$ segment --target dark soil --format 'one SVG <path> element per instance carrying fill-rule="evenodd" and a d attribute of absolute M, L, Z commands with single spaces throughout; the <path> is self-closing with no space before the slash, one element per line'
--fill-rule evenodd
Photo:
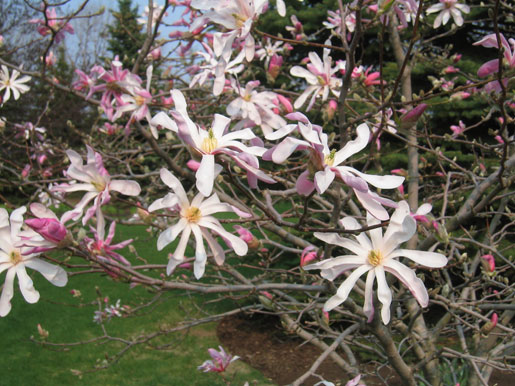
<path fill-rule="evenodd" d="M 292 335 L 287 335 L 281 327 L 279 318 L 268 315 L 255 314 L 250 316 L 237 315 L 225 318 L 220 322 L 217 328 L 217 335 L 223 347 L 233 355 L 237 355 L 245 362 L 262 373 L 278 385 L 287 385 L 291 383 L 307 371 L 318 357 L 322 351 L 309 343 L 305 343 L 297 337 Z M 344 385 L 348 380 L 342 370 L 329 357 L 322 364 L 316 372 L 326 380 L 332 382 L 336 385 Z M 490 379 L 489 385 L 510 386 L 515 384 L 511 375 L 495 371 Z M 383 368 L 381 375 L 386 381 L 388 385 L 401 385 L 400 379 L 390 370 Z M 377 377 L 367 377 L 363 379 L 369 386 L 386 384 Z M 303 384 L 313 385 L 322 379 L 316 377 L 311 377 Z M 371 367 L 370 372 L 375 371 Z"/>

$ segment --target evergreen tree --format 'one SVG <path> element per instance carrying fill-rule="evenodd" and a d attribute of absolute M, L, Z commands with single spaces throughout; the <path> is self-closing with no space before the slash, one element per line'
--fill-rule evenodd
<path fill-rule="evenodd" d="M 132 6 L 132 0 L 118 0 L 118 12 L 110 10 L 115 20 L 113 26 L 108 26 L 108 30 L 110 37 L 108 41 L 108 50 L 114 55 L 118 55 L 125 68 L 131 68 L 145 40 L 145 36 L 141 31 L 142 26 L 138 23 L 137 19 L 139 16 L 137 6 Z"/>

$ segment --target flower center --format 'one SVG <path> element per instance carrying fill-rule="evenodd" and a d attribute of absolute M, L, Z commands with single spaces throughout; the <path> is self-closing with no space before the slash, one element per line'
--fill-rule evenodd
<path fill-rule="evenodd" d="M 324 158 L 324 163 L 329 166 L 333 166 L 334 162 L 335 155 L 336 151 L 336 149 L 332 149 L 334 150 L 331 150 L 330 154 L 326 155 Z"/>
<path fill-rule="evenodd" d="M 319 75 L 318 74 L 317 78 L 319 85 L 324 86 L 328 84 L 327 80 L 323 77 Z"/>
<path fill-rule="evenodd" d="M 208 134 L 208 136 L 203 140 L 202 145 L 201 147 L 204 152 L 209 154 L 210 153 L 218 147 L 218 142 L 213 133 L 212 129 L 209 129 Z"/>
<path fill-rule="evenodd" d="M 91 183 L 95 188 L 96 190 L 100 192 L 104 190 L 105 190 L 106 184 L 104 181 L 92 181 Z"/>
<path fill-rule="evenodd" d="M 197 223 L 200 219 L 202 215 L 200 209 L 192 206 L 185 210 L 183 217 L 189 222 L 192 223 Z"/>
<path fill-rule="evenodd" d="M 22 257 L 20 252 L 18 249 L 14 249 L 16 250 L 11 251 L 10 256 L 10 260 L 13 265 L 16 265 L 22 261 Z"/>
<path fill-rule="evenodd" d="M 252 97 L 250 94 L 247 94 L 243 96 L 242 99 L 246 101 L 246 102 L 250 102 Z"/>
<path fill-rule="evenodd" d="M 138 106 L 141 106 L 145 104 L 145 98 L 141 96 L 138 95 L 134 97 L 135 101 Z"/>
<path fill-rule="evenodd" d="M 236 26 L 239 28 L 240 28 L 244 25 L 248 18 L 248 17 L 245 16 L 240 14 L 232 14 L 233 18 L 234 16 Z"/>
<path fill-rule="evenodd" d="M 383 255 L 381 251 L 377 250 L 371 250 L 368 255 L 368 263 L 373 266 L 377 266 L 381 264 L 383 259 Z"/>

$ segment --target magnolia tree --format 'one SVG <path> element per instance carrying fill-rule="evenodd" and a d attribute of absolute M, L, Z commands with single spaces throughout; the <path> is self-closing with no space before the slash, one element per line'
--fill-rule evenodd
<path fill-rule="evenodd" d="M 240 312 L 272 313 L 280 319 L 285 329 L 323 350 L 310 369 L 293 383 L 302 384 L 328 357 L 341 367 L 341 381 L 362 385 L 386 366 L 405 384 L 456 384 L 487 385 L 493 370 L 515 371 L 512 318 L 515 310 L 513 279 L 513 221 L 514 145 L 508 129 L 513 126 L 515 57 L 515 40 L 509 36 L 509 15 L 514 9 L 505 1 L 468 4 L 454 0 L 424 1 L 407 0 L 331 2 L 323 22 L 308 31 L 302 20 L 321 5 L 302 1 L 172 0 L 159 4 L 151 0 L 140 22 L 146 38 L 128 69 L 123 52 L 88 69 L 77 69 L 71 83 L 57 77 L 55 51 L 73 37 L 75 19 L 98 17 L 83 10 L 87 2 L 65 6 L 44 1 L 33 8 L 31 39 L 38 40 L 42 58 L 36 64 L 16 61 L 23 44 L 4 30 L 0 80 L 3 141 L 0 167 L 4 205 L 0 212 L 0 272 L 5 272 L 0 300 L 0 315 L 8 319 L 13 295 L 34 303 L 40 298 L 30 276 L 41 274 L 55 286 L 70 286 L 69 275 L 103 272 L 127 288 L 126 305 L 116 303 L 94 313 L 96 323 L 137 315 L 140 307 L 130 307 L 131 287 L 143 286 L 155 293 L 186 291 L 234 299 L 234 310 L 179 324 L 182 328 Z M 52 121 L 42 126 L 50 107 L 40 106 L 34 121 L 23 121 L 9 111 L 31 108 L 31 90 L 44 86 L 88 101 L 83 113 L 94 114 L 93 128 L 72 119 L 66 123 L 73 136 L 51 132 Z M 155 248 L 169 254 L 160 264 L 143 264 L 130 240 L 114 243 L 116 224 L 139 227 Z M 222 372 L 235 359 L 220 348 L 200 370 Z M 125 340 L 126 349 L 179 329 L 176 325 L 158 334 L 146 332 L 137 341 Z M 283 31 L 273 31 L 263 20 L 275 20 Z M 456 336 L 459 343 L 450 348 L 445 341 Z M 465 36 L 457 51 L 452 39 Z"/>

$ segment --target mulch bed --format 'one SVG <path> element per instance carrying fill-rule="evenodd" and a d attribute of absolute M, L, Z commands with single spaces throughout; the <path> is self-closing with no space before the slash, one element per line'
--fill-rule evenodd
<path fill-rule="evenodd" d="M 304 342 L 296 336 L 286 334 L 277 317 L 269 315 L 256 314 L 248 316 L 240 314 L 224 318 L 217 326 L 217 335 L 223 347 L 231 354 L 240 356 L 241 360 L 258 370 L 278 385 L 288 385 L 306 372 L 322 352 L 317 347 Z M 337 385 L 345 385 L 347 379 L 343 371 L 328 357 L 317 370 L 317 374 L 321 375 L 325 380 L 333 382 Z M 510 386 L 515 384 L 510 374 L 504 374 L 496 370 L 490 379 L 489 385 Z M 389 385 L 401 385 L 400 379 L 391 372 L 383 374 Z M 379 378 L 365 377 L 366 385 L 385 385 Z M 303 384 L 313 385 L 321 380 L 317 377 L 312 376 Z"/>

